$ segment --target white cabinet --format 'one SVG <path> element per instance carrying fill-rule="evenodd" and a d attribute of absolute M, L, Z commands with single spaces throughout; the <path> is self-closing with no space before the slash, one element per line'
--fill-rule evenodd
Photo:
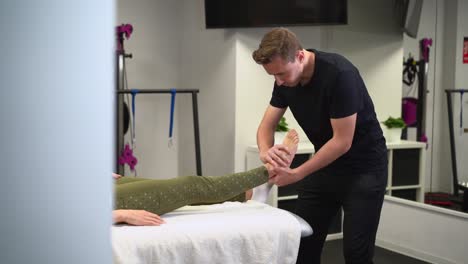
<path fill-rule="evenodd" d="M 424 202 L 424 180 L 426 144 L 421 142 L 409 141 L 401 140 L 403 141 L 392 143 L 387 143 L 388 155 L 388 176 L 387 195 L 388 195 L 415 201 Z M 294 186 L 287 186 L 278 188 L 273 185 L 268 201 L 269 204 L 276 207 L 281 207 L 282 202 L 287 208 L 287 204 L 293 202 L 297 197 L 297 193 Z M 298 166 L 307 160 L 314 152 L 314 146 L 310 143 L 301 143 L 299 144 L 295 159 L 293 162 L 292 167 Z M 256 145 L 252 145 L 247 148 L 246 159 L 246 170 L 261 166 L 261 161 L 259 160 L 258 149 Z"/>
<path fill-rule="evenodd" d="M 387 195 L 420 202 L 424 202 L 424 195 L 425 187 L 424 183 L 425 175 L 426 147 L 426 143 L 411 141 L 403 141 L 395 143 L 387 143 L 389 168 L 388 176 Z"/>

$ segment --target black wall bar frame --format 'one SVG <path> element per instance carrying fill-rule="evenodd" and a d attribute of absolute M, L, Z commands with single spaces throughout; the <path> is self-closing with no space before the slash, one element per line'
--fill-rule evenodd
<path fill-rule="evenodd" d="M 453 185 L 454 195 L 457 196 L 459 195 L 459 189 L 464 190 L 464 196 L 467 197 L 468 188 L 465 187 L 459 184 L 458 179 L 456 151 L 454 132 L 453 108 L 452 99 L 452 94 L 457 93 L 468 93 L 468 89 L 445 89 L 446 94 L 447 98 L 448 118 L 450 134 L 450 144 L 451 158 L 453 178 Z"/>
<path fill-rule="evenodd" d="M 192 96 L 193 122 L 194 128 L 195 150 L 196 162 L 196 169 L 197 175 L 201 176 L 202 174 L 201 156 L 200 145 L 199 120 L 198 113 L 198 102 L 197 95 L 200 91 L 197 89 L 175 89 L 175 93 L 190 93 Z M 117 160 L 118 162 L 118 157 L 123 149 L 124 142 L 123 141 L 123 120 L 122 115 L 123 109 L 118 106 L 117 117 L 117 139 Z M 137 94 L 171 94 L 173 90 L 169 89 L 139 89 Z M 117 95 L 127 94 L 131 94 L 133 90 L 117 90 Z M 119 173 L 123 173 L 123 166 L 117 164 L 117 170 Z M 120 107 L 121 101 L 121 96 L 118 96 L 118 104 Z"/>

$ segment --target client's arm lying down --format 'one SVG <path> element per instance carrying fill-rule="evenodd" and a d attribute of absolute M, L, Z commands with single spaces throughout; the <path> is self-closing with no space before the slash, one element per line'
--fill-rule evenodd
<path fill-rule="evenodd" d="M 164 219 L 163 219 L 158 215 L 154 213 L 149 212 L 145 210 L 120 209 L 119 209 L 115 210 L 114 209 L 112 214 L 114 223 L 126 223 L 131 225 L 142 226 L 158 226 L 165 223 Z M 252 195 L 252 190 L 248 190 L 245 194 L 247 200 L 251 199 Z"/>
<path fill-rule="evenodd" d="M 114 223 L 126 223 L 131 225 L 142 226 L 158 226 L 165 223 L 163 219 L 159 215 L 143 210 L 119 209 L 113 211 L 112 215 Z"/>
<path fill-rule="evenodd" d="M 164 223 L 164 220 L 158 215 L 154 213 L 149 212 L 145 210 L 121 209 L 117 209 L 112 212 L 113 223 L 125 223 L 133 225 L 142 226 L 160 225 Z M 112 172 L 113 179 L 117 180 L 123 177 L 123 176 Z"/>

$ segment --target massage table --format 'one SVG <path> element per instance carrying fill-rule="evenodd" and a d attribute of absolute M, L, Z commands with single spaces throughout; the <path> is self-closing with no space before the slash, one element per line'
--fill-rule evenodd
<path fill-rule="evenodd" d="M 284 210 L 256 201 L 249 200 L 245 203 L 235 202 L 227 202 L 220 204 L 192 206 L 185 206 L 162 216 L 166 223 L 160 226 L 142 226 L 116 225 L 112 226 L 112 246 L 114 263 L 124 263 L 141 264 L 145 263 L 196 264 L 218 263 L 227 264 L 231 263 L 266 264 L 276 263 L 281 264 L 296 263 L 300 237 L 312 234 L 310 226 L 297 216 Z"/>

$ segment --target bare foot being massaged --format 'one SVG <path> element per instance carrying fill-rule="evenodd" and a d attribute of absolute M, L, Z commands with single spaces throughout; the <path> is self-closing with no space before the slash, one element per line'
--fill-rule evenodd
<path fill-rule="evenodd" d="M 299 141 L 299 137 L 297 132 L 293 129 L 288 131 L 288 132 L 283 141 L 281 145 L 277 145 L 275 150 L 273 150 L 274 154 L 274 158 L 271 160 L 277 160 L 277 162 L 269 162 L 265 163 L 266 168 L 270 171 L 274 171 L 276 167 L 280 167 L 289 168 L 295 155 L 297 151 Z M 274 178 L 274 175 L 269 177 Z"/>
<path fill-rule="evenodd" d="M 253 193 L 251 199 L 259 202 L 268 203 L 268 198 L 270 191 L 272 187 L 275 182 L 275 178 L 277 173 L 281 168 L 288 170 L 297 151 L 299 140 L 299 135 L 294 129 L 290 129 L 283 140 L 282 145 L 276 145 L 267 152 L 261 159 L 265 164 L 268 170 L 270 175 L 269 182 L 257 187 L 253 189 Z"/>
<path fill-rule="evenodd" d="M 262 185 L 275 177 L 273 173 L 278 167 L 270 164 L 266 164 L 260 167 L 248 171 L 221 176 L 186 176 L 168 179 L 150 179 L 130 177 L 125 177 L 117 174 L 113 174 L 116 183 L 115 190 L 115 209 L 113 212 L 113 219 L 115 223 L 125 223 L 133 225 L 161 225 L 165 221 L 159 216 L 186 205 L 221 203 L 225 201 L 244 201 L 251 198 L 252 188 Z M 287 166 L 289 166 L 296 152 L 299 139 L 296 131 L 290 130 L 284 140 L 279 154 Z M 268 196 L 268 189 L 264 194 Z"/>

